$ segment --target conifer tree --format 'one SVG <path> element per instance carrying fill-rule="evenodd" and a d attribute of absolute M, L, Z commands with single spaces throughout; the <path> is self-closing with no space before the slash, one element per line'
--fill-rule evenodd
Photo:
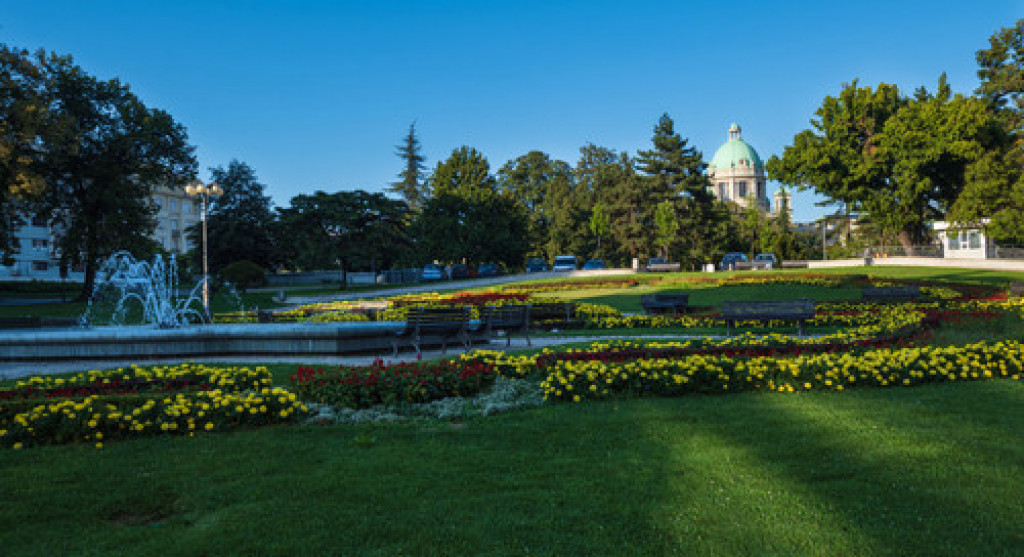
<path fill-rule="evenodd" d="M 425 167 L 425 158 L 421 153 L 420 143 L 415 132 L 415 123 L 410 124 L 409 130 L 401 145 L 396 146 L 396 153 L 404 162 L 404 169 L 399 174 L 400 181 L 391 183 L 387 189 L 401 197 L 411 209 L 417 210 L 421 207 L 427 196 L 427 181 L 423 174 Z"/>

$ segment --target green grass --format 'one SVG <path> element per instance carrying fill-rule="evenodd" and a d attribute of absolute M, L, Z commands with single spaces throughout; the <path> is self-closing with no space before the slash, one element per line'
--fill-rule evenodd
<path fill-rule="evenodd" d="M 1008 380 L 899 389 L 791 395 L 751 394 L 560 405 L 461 423 L 430 422 L 398 425 L 281 427 L 192 438 L 152 438 L 112 444 L 100 452 L 85 446 L 53 447 L 6 453 L 0 463 L 5 495 L 0 500 L 0 544 L 6 555 L 75 554 L 237 554 L 464 555 L 652 555 L 685 554 L 750 555 L 1014 555 L 1024 551 L 1024 491 L 1021 481 L 1024 384 Z"/>

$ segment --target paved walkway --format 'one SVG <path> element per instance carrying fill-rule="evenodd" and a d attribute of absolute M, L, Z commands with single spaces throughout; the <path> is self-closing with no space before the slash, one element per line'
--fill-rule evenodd
<path fill-rule="evenodd" d="M 32 362 L 0 362 L 0 377 L 11 379 L 29 376 L 112 369 L 130 366 L 172 365 L 185 362 L 257 364 L 288 363 L 298 363 L 328 366 L 347 365 L 351 366 L 368 365 L 382 356 L 377 355 L 325 356 L 309 355 L 303 356 L 233 356 L 205 357 L 185 357 L 150 360 L 112 360 Z M 497 338 L 488 345 L 477 345 L 476 349 L 497 350 L 518 350 L 535 349 L 573 343 L 583 343 L 604 340 L 682 340 L 699 337 L 674 335 L 648 335 L 643 337 L 606 337 L 595 336 L 533 337 L 531 347 L 521 338 L 513 338 L 510 347 L 506 348 L 505 339 Z M 395 359 L 389 354 L 382 358 L 385 363 L 412 362 L 442 357 L 441 350 L 424 350 L 420 359 L 411 351 L 400 352 Z M 460 354 L 459 350 L 449 350 L 446 355 L 450 356 Z"/>

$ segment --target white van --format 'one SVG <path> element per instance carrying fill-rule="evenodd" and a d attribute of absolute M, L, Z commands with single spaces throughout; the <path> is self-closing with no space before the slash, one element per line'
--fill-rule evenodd
<path fill-rule="evenodd" d="M 553 271 L 572 271 L 577 269 L 577 262 L 575 257 L 573 256 L 562 255 L 555 258 L 552 268 Z"/>

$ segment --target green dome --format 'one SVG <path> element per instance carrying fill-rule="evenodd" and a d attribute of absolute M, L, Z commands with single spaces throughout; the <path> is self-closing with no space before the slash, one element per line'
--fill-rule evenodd
<path fill-rule="evenodd" d="M 717 150 L 709 166 L 719 170 L 730 170 L 740 167 L 740 161 L 745 159 L 747 165 L 755 169 L 763 170 L 763 163 L 755 149 L 741 139 L 741 129 L 737 124 L 732 124 L 729 129 L 729 140 Z"/>

